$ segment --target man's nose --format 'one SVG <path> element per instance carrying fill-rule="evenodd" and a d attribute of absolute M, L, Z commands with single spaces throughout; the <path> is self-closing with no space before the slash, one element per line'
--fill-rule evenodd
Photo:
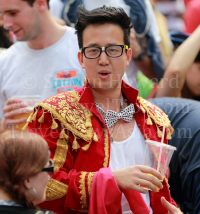
<path fill-rule="evenodd" d="M 102 51 L 100 56 L 99 57 L 99 64 L 100 64 L 104 65 L 109 64 L 109 56 L 106 56 L 108 55 L 104 52 L 106 51 Z"/>
<path fill-rule="evenodd" d="M 6 15 L 4 15 L 3 18 L 3 25 L 5 29 L 10 30 L 11 30 L 11 29 L 13 25 L 13 23 L 12 18 Z"/>

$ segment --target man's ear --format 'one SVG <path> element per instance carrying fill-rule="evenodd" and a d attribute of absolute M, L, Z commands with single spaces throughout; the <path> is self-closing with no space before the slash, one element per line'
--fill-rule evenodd
<path fill-rule="evenodd" d="M 84 61 L 83 56 L 83 55 L 79 50 L 78 55 L 78 59 L 80 64 L 83 69 L 85 69 Z"/>
<path fill-rule="evenodd" d="M 126 66 L 128 66 L 132 58 L 132 50 L 130 47 L 127 51 L 126 58 Z"/>
<path fill-rule="evenodd" d="M 30 179 L 28 178 L 24 180 L 23 183 L 24 187 L 27 189 L 31 189 L 31 186 Z"/>
<path fill-rule="evenodd" d="M 36 6 L 40 12 L 44 12 L 47 8 L 48 10 L 47 0 L 37 0 L 34 2 L 34 6 Z"/>

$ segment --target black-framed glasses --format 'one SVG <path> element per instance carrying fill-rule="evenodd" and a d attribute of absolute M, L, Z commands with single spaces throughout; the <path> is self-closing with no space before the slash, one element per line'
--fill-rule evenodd
<path fill-rule="evenodd" d="M 48 172 L 49 176 L 52 178 L 54 174 L 54 162 L 51 158 L 49 161 L 49 165 L 50 164 L 48 167 L 44 167 L 41 171 Z"/>
<path fill-rule="evenodd" d="M 102 51 L 106 51 L 104 52 L 108 55 L 107 56 L 114 58 L 119 57 L 122 55 L 123 51 L 123 49 L 128 50 L 128 46 L 126 45 L 109 45 L 111 46 L 103 47 L 85 47 L 81 48 L 81 52 L 83 53 L 86 58 L 91 59 L 95 59 L 99 57 L 101 55 Z"/>

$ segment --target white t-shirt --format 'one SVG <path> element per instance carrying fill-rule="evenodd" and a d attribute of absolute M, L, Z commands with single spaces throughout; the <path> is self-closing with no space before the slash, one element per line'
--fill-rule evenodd
<path fill-rule="evenodd" d="M 60 92 L 75 89 L 83 86 L 83 81 L 85 74 L 78 61 L 77 54 L 79 50 L 77 39 L 74 28 L 66 27 L 66 32 L 60 40 L 53 45 L 44 49 L 38 50 L 34 50 L 29 48 L 26 42 L 17 42 L 7 50 L 0 55 L 0 119 L 3 119 L 3 107 L 8 98 L 21 95 L 41 95 L 41 101 Z"/>
<path fill-rule="evenodd" d="M 143 165 L 144 163 L 144 158 L 145 148 L 146 144 L 145 143 L 144 138 L 138 127 L 136 121 L 134 124 L 134 129 L 130 137 L 123 141 L 119 142 L 115 141 L 111 143 L 110 162 L 110 167 L 113 171 L 114 170 L 125 168 L 136 165 Z M 122 213 L 125 214 L 131 214 L 132 212 L 128 203 L 123 193 L 122 196 Z M 150 213 L 152 214 L 152 210 L 150 207 L 150 197 L 149 190 L 147 194 L 142 194 L 142 196 L 147 205 L 150 209 Z"/>
<path fill-rule="evenodd" d="M 49 4 L 50 8 L 50 13 L 54 16 L 59 17 L 57 18 L 61 18 L 62 12 L 64 5 L 64 3 L 60 0 L 50 0 Z"/>

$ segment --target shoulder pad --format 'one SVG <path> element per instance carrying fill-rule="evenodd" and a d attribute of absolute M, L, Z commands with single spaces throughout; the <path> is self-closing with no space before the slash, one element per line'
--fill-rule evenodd
<path fill-rule="evenodd" d="M 167 139 L 171 139 L 171 135 L 172 135 L 174 130 L 171 125 L 170 121 L 167 115 L 158 107 L 152 103 L 146 100 L 141 97 L 138 97 L 137 100 L 140 108 L 146 115 L 147 113 L 148 118 L 146 121 L 147 125 L 151 125 L 153 124 L 152 121 L 153 120 L 156 125 L 158 129 L 158 133 L 159 137 L 162 137 L 162 132 L 159 133 L 160 128 L 164 126 L 164 124 L 166 128 L 168 133 L 167 134 Z"/>
<path fill-rule="evenodd" d="M 70 131 L 75 135 L 83 139 L 88 142 L 92 139 L 94 134 L 93 132 L 91 120 L 92 115 L 90 111 L 85 107 L 81 104 L 79 102 L 80 97 L 78 93 L 75 91 L 70 91 L 68 92 L 62 93 L 49 98 L 40 103 L 36 105 L 36 109 L 40 109 L 38 108 L 42 107 L 42 109 L 47 110 L 52 116 L 52 128 L 57 128 L 56 123 L 54 119 L 58 119 L 64 127 L 64 128 L 69 130 Z"/>

